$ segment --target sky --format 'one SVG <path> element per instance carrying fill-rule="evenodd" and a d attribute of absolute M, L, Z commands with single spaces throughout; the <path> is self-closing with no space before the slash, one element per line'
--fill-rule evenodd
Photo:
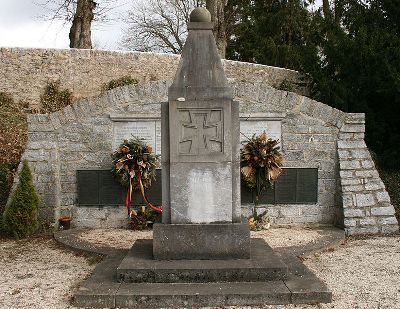
<path fill-rule="evenodd" d="M 64 24 L 64 22 L 59 20 L 45 20 L 41 17 L 48 11 L 37 3 L 44 3 L 46 0 L 0 0 L 0 47 L 26 47 L 49 48 L 69 48 L 69 40 L 68 36 L 69 32 L 70 24 Z M 113 12 L 114 21 L 103 23 L 94 23 L 92 29 L 92 44 L 99 49 L 108 49 L 113 50 L 120 49 L 119 44 L 122 37 L 124 25 L 123 19 L 129 7 L 129 0 L 116 0 L 117 4 Z"/>
<path fill-rule="evenodd" d="M 66 24 L 60 20 L 46 20 L 40 17 L 49 12 L 46 8 L 40 5 L 46 2 L 46 0 L 0 0 L 0 47 L 25 47 L 48 48 L 69 48 L 69 40 L 68 36 L 69 32 L 70 24 Z M 98 49 L 115 50 L 122 49 L 120 44 L 125 26 L 124 20 L 133 0 L 109 0 L 114 2 L 115 9 L 111 13 L 114 21 L 103 23 L 98 23 L 94 22 L 92 26 L 92 43 L 94 47 Z M 316 3 L 320 4 L 322 0 L 316 0 Z M 61 0 L 48 0 L 54 2 Z M 97 0 L 97 2 L 105 1 L 107 0 Z"/>

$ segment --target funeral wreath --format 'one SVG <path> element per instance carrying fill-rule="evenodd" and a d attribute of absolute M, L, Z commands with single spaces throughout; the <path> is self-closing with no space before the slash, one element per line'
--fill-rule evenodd
<path fill-rule="evenodd" d="M 272 186 L 281 173 L 282 171 L 282 162 L 283 158 L 279 146 L 279 140 L 275 140 L 268 137 L 267 133 L 265 132 L 259 135 L 253 135 L 251 138 L 247 137 L 241 150 L 241 173 L 244 184 L 255 193 L 253 212 L 248 221 L 251 229 L 256 230 L 265 228 L 269 228 L 269 218 L 267 212 L 258 215 L 256 211 L 256 206 L 258 205 L 260 193 L 268 187 L 266 186 Z"/>
<path fill-rule="evenodd" d="M 151 186 L 156 177 L 156 170 L 160 165 L 159 156 L 154 154 L 151 145 L 148 145 L 138 138 L 134 138 L 132 139 L 123 141 L 118 148 L 112 155 L 112 172 L 114 176 L 123 186 L 127 187 L 127 191 L 125 201 L 125 205 L 131 220 L 131 225 L 134 229 L 137 225 L 141 228 L 148 223 L 148 214 L 154 212 L 161 213 L 162 209 L 161 206 L 156 206 L 150 203 L 145 194 L 145 189 Z M 151 210 L 146 211 L 142 207 L 140 211 L 130 210 L 130 204 L 132 195 L 135 190 L 139 191 L 144 200 Z"/>

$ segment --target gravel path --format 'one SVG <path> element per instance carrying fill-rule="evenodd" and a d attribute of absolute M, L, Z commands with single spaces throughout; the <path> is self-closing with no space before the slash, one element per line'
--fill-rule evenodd
<path fill-rule="evenodd" d="M 349 239 L 346 243 L 335 250 L 315 255 L 305 260 L 305 264 L 327 283 L 328 287 L 333 293 L 333 303 L 314 306 L 307 305 L 301 306 L 265 306 L 261 308 L 275 309 L 288 308 L 332 308 L 341 309 L 400 308 L 400 236 L 395 237 L 374 237 L 363 239 Z M 34 238 L 26 240 L 18 241 L 0 239 L 0 308 L 74 308 L 69 305 L 69 299 L 75 286 L 89 275 L 94 268 L 93 259 L 64 249 L 49 238 Z M 251 237 L 264 237 L 272 247 L 281 247 L 307 244 L 321 237 L 317 230 L 301 229 L 274 229 L 266 231 L 253 232 Z M 81 237 L 86 240 L 125 249 L 130 245 L 125 239 L 152 238 L 151 232 L 139 232 L 116 230 L 93 230 L 85 233 Z"/>
<path fill-rule="evenodd" d="M 305 245 L 309 243 L 315 242 L 318 238 L 322 237 L 317 229 L 282 228 L 277 229 L 273 229 L 251 232 L 251 237 L 264 238 L 272 248 L 283 247 Z M 108 246 L 123 249 L 129 249 L 134 241 L 138 239 L 152 239 L 152 231 L 137 231 L 117 229 L 112 231 L 105 229 L 97 229 L 95 230 L 88 230 L 81 234 L 79 238 L 86 241 Z"/>

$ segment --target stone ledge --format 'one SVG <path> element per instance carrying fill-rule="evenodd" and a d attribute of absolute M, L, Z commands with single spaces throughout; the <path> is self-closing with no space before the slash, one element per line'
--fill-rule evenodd
<path fill-rule="evenodd" d="M 152 240 L 137 240 L 127 255 L 120 264 L 117 269 L 117 277 L 120 282 L 141 283 L 190 283 L 213 282 L 255 282 L 277 280 L 284 280 L 287 276 L 287 267 L 264 240 L 260 239 L 251 239 L 251 259 L 215 260 L 172 260 L 154 260 L 152 253 Z"/>
<path fill-rule="evenodd" d="M 153 247 L 153 254 L 155 259 L 180 259 L 227 259 L 250 258 L 250 232 L 248 224 L 234 223 L 223 223 L 221 224 L 155 224 L 153 227 L 154 238 Z"/>

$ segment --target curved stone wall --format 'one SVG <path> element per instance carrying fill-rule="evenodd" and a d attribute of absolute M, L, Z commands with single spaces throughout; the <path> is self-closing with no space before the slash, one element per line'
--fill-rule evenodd
<path fill-rule="evenodd" d="M 277 90 L 263 83 L 247 83 L 230 80 L 236 100 L 240 102 L 240 113 L 285 113 L 282 123 L 282 145 L 285 167 L 305 167 L 318 168 L 318 202 L 314 204 L 300 205 L 260 205 L 260 211 L 267 208 L 274 225 L 301 224 L 338 224 L 344 226 L 348 234 L 392 232 L 399 229 L 390 200 L 377 172 L 364 142 L 364 114 L 348 114 L 294 93 Z M 169 82 L 157 81 L 143 84 L 118 88 L 100 95 L 80 100 L 60 111 L 50 114 L 33 114 L 28 117 L 29 126 L 28 143 L 23 159 L 28 160 L 33 172 L 35 184 L 41 197 L 40 215 L 42 219 L 54 222 L 64 210 L 73 212 L 75 226 L 83 227 L 95 226 L 110 227 L 122 226 L 126 224 L 126 213 L 121 207 L 101 208 L 77 207 L 76 169 L 109 168 L 112 149 L 113 124 L 110 114 L 135 115 L 147 114 L 160 115 L 160 103 L 166 101 Z M 244 212 L 249 211 L 251 205 L 242 205 Z"/>

